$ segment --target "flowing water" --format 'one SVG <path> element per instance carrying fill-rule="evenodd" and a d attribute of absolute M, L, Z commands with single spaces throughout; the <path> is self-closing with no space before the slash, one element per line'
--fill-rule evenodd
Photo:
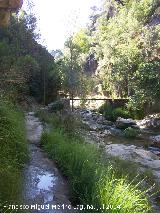
<path fill-rule="evenodd" d="M 71 204 L 68 198 L 68 189 L 66 180 L 62 176 L 58 170 L 55 163 L 49 159 L 46 153 L 41 149 L 40 144 L 40 138 L 43 131 L 43 127 L 41 122 L 34 115 L 34 113 L 27 113 L 26 118 L 27 135 L 29 150 L 30 160 L 26 166 L 24 173 L 25 178 L 24 195 L 24 202 L 26 206 L 23 207 L 27 209 L 25 212 L 30 213 L 30 212 L 34 213 L 38 212 L 43 213 L 59 213 L 63 212 L 64 213 L 73 212 L 73 210 L 70 210 Z"/>

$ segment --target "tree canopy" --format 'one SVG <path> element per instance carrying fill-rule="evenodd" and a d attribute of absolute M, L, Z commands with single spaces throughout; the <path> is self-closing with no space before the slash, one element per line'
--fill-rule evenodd
<path fill-rule="evenodd" d="M 56 64 L 52 55 L 42 45 L 38 44 L 36 40 L 39 36 L 35 34 L 36 22 L 36 18 L 32 14 L 28 15 L 24 12 L 22 12 L 21 15 L 15 15 L 11 17 L 11 23 L 9 27 L 0 29 L 0 60 L 1 86 L 1 93 L 7 94 L 13 99 L 20 99 L 24 97 L 24 95 L 30 95 L 36 98 L 37 101 L 47 103 L 53 100 L 56 96 L 61 84 L 59 74 L 57 73 Z"/>

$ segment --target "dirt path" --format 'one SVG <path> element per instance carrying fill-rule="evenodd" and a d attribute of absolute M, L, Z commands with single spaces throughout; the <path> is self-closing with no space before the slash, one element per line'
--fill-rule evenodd
<path fill-rule="evenodd" d="M 40 147 L 39 143 L 40 139 L 43 129 L 41 122 L 34 115 L 34 113 L 28 113 L 26 116 L 27 138 L 29 142 L 29 148 L 30 160 L 28 164 L 25 169 L 25 187 L 24 192 L 25 190 L 24 196 L 25 204 L 28 204 L 30 207 L 30 209 L 26 211 L 27 213 L 31 212 L 50 213 L 59 213 L 64 212 L 62 213 L 74 212 L 73 210 L 69 210 L 71 204 L 67 197 L 68 193 L 67 183 L 58 170 L 54 162 L 50 160 Z"/>

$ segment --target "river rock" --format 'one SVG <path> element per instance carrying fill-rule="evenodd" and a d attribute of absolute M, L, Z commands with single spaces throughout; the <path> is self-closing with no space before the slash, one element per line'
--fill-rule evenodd
<path fill-rule="evenodd" d="M 155 114 L 147 116 L 146 118 L 137 122 L 138 126 L 140 126 L 142 128 L 160 128 L 160 113 L 156 114 Z"/>
<path fill-rule="evenodd" d="M 125 129 L 129 127 L 135 126 L 136 124 L 136 123 L 134 120 L 130 119 L 126 119 L 119 117 L 116 122 L 116 127 L 120 129 Z"/>
<path fill-rule="evenodd" d="M 160 171 L 154 171 L 153 173 L 156 178 L 156 180 L 160 185 Z"/>
<path fill-rule="evenodd" d="M 123 136 L 123 134 L 122 130 L 118 129 L 113 127 L 112 129 L 112 127 L 110 128 L 105 130 L 104 133 L 106 136 L 110 135 L 115 136 L 121 136 L 119 137 Z"/>
<path fill-rule="evenodd" d="M 153 136 L 149 138 L 152 140 L 154 146 L 159 147 L 160 149 L 160 135 L 156 135 L 158 136 Z"/>
<path fill-rule="evenodd" d="M 153 136 L 150 138 L 154 141 L 152 142 L 156 142 L 160 143 L 160 135 L 156 135 L 158 136 Z"/>
<path fill-rule="evenodd" d="M 113 124 L 113 122 L 103 119 L 105 120 L 102 121 L 103 125 L 110 126 L 114 125 Z"/>
<path fill-rule="evenodd" d="M 123 136 L 123 131 L 119 129 L 112 127 L 114 128 L 110 128 L 110 130 L 112 134 L 112 135 L 117 136 Z"/>
<path fill-rule="evenodd" d="M 151 146 L 147 149 L 158 156 L 160 156 L 160 148 L 153 146 Z"/>
<path fill-rule="evenodd" d="M 156 155 L 149 151 L 145 150 L 142 148 L 137 147 L 134 145 L 129 145 L 129 146 L 122 144 L 110 144 L 112 145 L 107 145 L 105 148 L 106 154 L 108 154 L 112 156 L 121 158 L 121 159 L 130 161 L 141 164 L 142 166 L 147 167 L 153 169 L 160 169 L 160 161 L 158 157 Z"/>

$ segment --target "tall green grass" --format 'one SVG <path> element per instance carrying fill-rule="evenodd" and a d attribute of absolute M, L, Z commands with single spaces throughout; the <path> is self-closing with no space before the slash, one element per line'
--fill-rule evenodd
<path fill-rule="evenodd" d="M 42 135 L 41 142 L 45 149 L 49 154 L 52 159 L 56 160 L 59 166 L 63 172 L 63 174 L 67 176 L 70 184 L 71 194 L 71 200 L 73 204 L 93 205 L 96 210 L 83 210 L 83 212 L 87 212 L 120 213 L 145 213 L 150 212 L 151 208 L 147 196 L 147 191 L 142 191 L 139 185 L 141 184 L 136 184 L 135 181 L 130 182 L 126 177 L 121 175 L 113 168 L 111 163 L 105 159 L 100 151 L 93 145 L 83 142 L 75 137 L 71 137 L 64 133 L 62 129 L 60 130 L 55 128 L 49 133 L 45 133 Z M 110 205 L 110 209 L 103 209 L 105 206 L 106 208 Z"/>
<path fill-rule="evenodd" d="M 22 183 L 22 178 L 21 169 L 22 169 L 25 162 L 28 157 L 27 156 L 26 138 L 24 116 L 22 112 L 17 108 L 11 104 L 7 102 L 1 101 L 0 106 L 0 204 L 6 203 L 10 203 L 11 204 L 18 201 L 20 197 L 22 188 L 21 189 Z"/>

